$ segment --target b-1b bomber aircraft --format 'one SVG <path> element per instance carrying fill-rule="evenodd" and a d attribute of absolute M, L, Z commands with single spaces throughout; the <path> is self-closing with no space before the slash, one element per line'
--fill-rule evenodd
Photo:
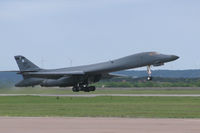
<path fill-rule="evenodd" d="M 72 91 L 76 92 L 83 91 L 88 92 L 97 90 L 95 86 L 89 86 L 89 84 L 94 83 L 106 78 L 110 78 L 121 75 L 113 74 L 111 73 L 114 72 L 129 69 L 142 67 L 147 66 L 148 80 L 152 80 L 151 71 L 151 66 L 159 66 L 164 65 L 164 63 L 170 62 L 178 59 L 180 57 L 173 55 L 166 55 L 155 52 L 143 52 L 145 53 L 140 53 L 114 60 L 109 60 L 111 61 L 96 64 L 80 66 L 66 68 L 56 69 L 43 69 L 34 64 L 26 58 L 23 56 L 15 56 L 15 59 L 17 63 L 20 70 L 21 71 L 14 71 L 23 76 L 23 80 L 16 84 L 15 86 L 18 87 L 26 87 L 30 86 L 35 87 L 33 86 L 39 85 L 43 87 L 73 87 Z"/>

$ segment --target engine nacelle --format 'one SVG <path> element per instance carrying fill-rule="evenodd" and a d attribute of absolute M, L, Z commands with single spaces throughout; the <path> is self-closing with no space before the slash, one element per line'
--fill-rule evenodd
<path fill-rule="evenodd" d="M 44 80 L 40 85 L 43 87 L 49 87 L 58 86 L 59 82 L 58 80 L 48 79 Z"/>
<path fill-rule="evenodd" d="M 59 79 L 47 79 L 43 81 L 40 85 L 43 87 L 57 87 L 55 86 L 63 87 L 72 86 L 74 83 L 74 81 L 72 77 L 63 77 Z"/>
<path fill-rule="evenodd" d="M 31 86 L 40 85 L 42 81 L 43 83 L 44 79 L 40 78 L 28 78 L 26 79 L 25 79 L 14 85 L 17 87 L 26 87 Z"/>

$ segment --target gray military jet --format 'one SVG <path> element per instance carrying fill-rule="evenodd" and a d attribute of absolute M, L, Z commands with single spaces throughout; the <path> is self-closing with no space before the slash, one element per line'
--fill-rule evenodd
<path fill-rule="evenodd" d="M 178 56 L 172 55 L 166 55 L 154 52 L 143 52 L 145 53 L 140 53 L 125 57 L 118 59 L 96 64 L 81 66 L 65 68 L 57 69 L 42 69 L 37 66 L 23 56 L 15 56 L 16 61 L 20 70 L 21 71 L 17 71 L 17 73 L 22 75 L 23 76 L 23 80 L 15 85 L 17 87 L 21 87 L 34 86 L 39 85 L 43 87 L 67 87 L 72 86 L 73 88 L 71 89 L 75 92 L 82 91 L 88 92 L 91 91 L 95 91 L 95 86 L 89 86 L 89 84 L 97 82 L 105 78 L 111 78 L 117 76 L 121 76 L 119 75 L 113 74 L 110 72 L 115 72 L 117 71 L 135 68 L 147 66 L 148 80 L 152 80 L 151 71 L 151 66 L 159 66 L 163 65 L 168 62 L 173 61 L 179 58 Z"/>

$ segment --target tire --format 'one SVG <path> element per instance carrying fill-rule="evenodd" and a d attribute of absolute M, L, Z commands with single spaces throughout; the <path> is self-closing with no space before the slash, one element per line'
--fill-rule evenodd
<path fill-rule="evenodd" d="M 152 81 L 153 78 L 152 77 L 148 77 L 147 79 L 148 81 Z"/>
<path fill-rule="evenodd" d="M 90 91 L 89 87 L 85 87 L 84 90 L 84 92 L 90 92 Z"/>
<path fill-rule="evenodd" d="M 79 88 L 77 87 L 73 87 L 72 90 L 74 92 L 79 92 Z"/>
<path fill-rule="evenodd" d="M 90 87 L 89 88 L 90 91 L 95 91 L 96 89 L 96 87 L 94 86 L 92 86 Z"/>

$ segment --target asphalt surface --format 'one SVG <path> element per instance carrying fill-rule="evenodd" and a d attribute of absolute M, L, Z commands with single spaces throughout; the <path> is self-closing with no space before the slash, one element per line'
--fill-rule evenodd
<path fill-rule="evenodd" d="M 200 97 L 200 94 L 68 94 L 64 95 L 48 94 L 0 94 L 0 96 L 39 96 L 58 97 L 56 96 L 63 97 L 91 97 L 106 96 L 122 96 L 137 97 Z"/>
<path fill-rule="evenodd" d="M 200 119 L 149 119 L 141 118 L 143 119 L 137 118 L 45 118 L 37 117 L 39 118 L 31 117 L 24 118 L 22 117 L 0 117 L 0 132 L 3 133 L 200 133 Z"/>

